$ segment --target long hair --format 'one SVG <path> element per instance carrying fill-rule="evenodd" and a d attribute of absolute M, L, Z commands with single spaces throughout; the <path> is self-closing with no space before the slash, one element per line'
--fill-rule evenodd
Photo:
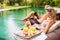
<path fill-rule="evenodd" d="M 52 19 L 56 19 L 56 9 L 55 11 L 52 7 L 48 7 L 47 10 L 50 15 L 51 20 Z"/>
<path fill-rule="evenodd" d="M 56 19 L 56 10 L 52 9 L 51 12 L 51 17 L 52 19 Z"/>

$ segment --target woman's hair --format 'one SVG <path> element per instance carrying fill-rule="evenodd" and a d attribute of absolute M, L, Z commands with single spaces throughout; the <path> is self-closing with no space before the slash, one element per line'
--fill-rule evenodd
<path fill-rule="evenodd" d="M 51 11 L 51 15 L 52 19 L 56 19 L 56 10 L 52 9 Z"/>
<path fill-rule="evenodd" d="M 56 12 L 52 7 L 48 7 L 47 10 L 49 12 L 51 19 L 56 19 Z"/>

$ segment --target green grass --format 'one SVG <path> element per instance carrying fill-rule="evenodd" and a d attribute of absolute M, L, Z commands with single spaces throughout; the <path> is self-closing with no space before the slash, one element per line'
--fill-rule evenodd
<path fill-rule="evenodd" d="M 60 7 L 56 6 L 53 7 L 56 8 L 60 8 Z"/>
<path fill-rule="evenodd" d="M 3 9 L 10 9 L 21 8 L 26 8 L 31 6 L 7 6 Z"/>

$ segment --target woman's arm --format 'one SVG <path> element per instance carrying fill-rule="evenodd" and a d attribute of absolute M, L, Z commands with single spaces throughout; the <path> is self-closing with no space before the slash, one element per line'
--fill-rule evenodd
<path fill-rule="evenodd" d="M 47 13 L 43 15 L 38 21 L 40 23 L 41 23 L 50 16 L 49 13 Z"/>

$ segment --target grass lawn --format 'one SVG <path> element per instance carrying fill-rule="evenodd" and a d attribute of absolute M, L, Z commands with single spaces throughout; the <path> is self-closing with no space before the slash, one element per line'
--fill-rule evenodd
<path fill-rule="evenodd" d="M 3 10 L 2 8 L 0 11 L 11 10 L 16 9 L 27 8 L 32 6 L 5 6 Z"/>
<path fill-rule="evenodd" d="M 26 8 L 31 6 L 7 6 L 3 9 L 11 9 L 22 8 Z"/>
<path fill-rule="evenodd" d="M 60 8 L 60 7 L 56 6 L 53 7 L 56 8 Z"/>

